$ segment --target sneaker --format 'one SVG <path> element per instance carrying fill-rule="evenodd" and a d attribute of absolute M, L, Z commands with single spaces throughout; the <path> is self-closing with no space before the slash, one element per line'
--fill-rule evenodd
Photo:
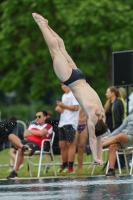
<path fill-rule="evenodd" d="M 62 166 L 61 166 L 57 169 L 57 173 L 61 173 L 63 171 L 64 167 Z"/>
<path fill-rule="evenodd" d="M 113 169 L 110 170 L 109 168 L 107 175 L 106 173 L 106 176 L 115 176 L 115 170 Z"/>
<path fill-rule="evenodd" d="M 72 167 L 72 169 L 68 166 L 66 166 L 62 171 L 62 173 L 75 173 L 73 169 Z"/>
<path fill-rule="evenodd" d="M 25 156 L 30 156 L 32 154 L 32 150 L 28 145 L 24 145 L 22 148 L 22 150 Z"/>
<path fill-rule="evenodd" d="M 23 152 L 28 151 L 28 147 L 24 145 L 22 148 L 22 150 Z"/>
<path fill-rule="evenodd" d="M 12 173 L 6 178 L 9 179 L 17 179 L 18 177 L 17 173 L 14 171 L 10 172 Z"/>

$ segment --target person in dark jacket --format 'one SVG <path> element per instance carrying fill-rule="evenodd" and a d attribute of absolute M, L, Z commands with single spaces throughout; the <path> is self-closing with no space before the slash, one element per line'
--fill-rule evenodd
<path fill-rule="evenodd" d="M 105 94 L 108 100 L 107 101 L 104 107 L 106 116 L 106 122 L 109 130 L 112 132 L 116 129 L 121 126 L 121 125 L 124 121 L 126 117 L 126 111 L 127 113 L 126 106 L 126 105 L 121 93 L 115 86 L 111 86 L 106 90 L 106 94 Z M 124 155 L 119 155 L 120 162 L 122 167 L 126 166 L 125 165 Z M 118 168 L 117 162 L 116 161 L 115 168 Z"/>
<path fill-rule="evenodd" d="M 108 127 L 110 131 L 111 132 L 118 128 L 123 122 L 125 120 L 126 116 L 126 105 L 123 98 L 122 97 L 120 92 L 115 86 L 111 86 L 106 90 L 106 94 L 105 94 L 108 100 L 107 101 L 104 107 L 106 116 L 106 122 Z"/>

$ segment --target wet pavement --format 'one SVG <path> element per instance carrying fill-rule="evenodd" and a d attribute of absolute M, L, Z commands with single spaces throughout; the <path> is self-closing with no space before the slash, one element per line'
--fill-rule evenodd
<path fill-rule="evenodd" d="M 133 177 L 131 176 L 118 176 L 114 178 L 112 177 L 99 176 L 97 177 L 93 177 L 63 178 L 29 179 L 6 180 L 0 180 L 0 200 L 51 200 L 49 199 L 56 200 L 111 200 L 132 200 L 133 198 Z"/>

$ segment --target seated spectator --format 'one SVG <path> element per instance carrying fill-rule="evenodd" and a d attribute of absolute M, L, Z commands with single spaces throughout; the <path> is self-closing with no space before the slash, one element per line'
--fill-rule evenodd
<path fill-rule="evenodd" d="M 19 169 L 19 168 L 23 161 L 24 156 L 27 152 L 30 156 L 37 150 L 40 150 L 41 148 L 41 144 L 42 140 L 46 138 L 47 139 L 51 137 L 53 129 L 51 125 L 50 124 L 46 124 L 45 121 L 47 117 L 47 112 L 42 110 L 38 110 L 40 111 L 37 111 L 36 116 L 35 115 L 36 122 L 35 124 L 31 124 L 28 129 L 24 132 L 24 136 L 25 140 L 20 141 L 23 142 L 21 143 L 28 147 L 28 150 L 23 151 L 23 147 L 22 149 L 18 149 L 18 157 L 17 162 L 15 168 L 7 178 L 8 179 L 14 179 L 18 177 L 17 172 Z"/>
<path fill-rule="evenodd" d="M 14 145 L 12 145 L 9 151 L 10 161 L 10 167 L 8 171 L 10 172 L 14 169 L 13 168 L 15 161 L 16 153 L 16 149 L 12 146 Z M 23 135 L 24 133 L 24 129 L 22 125 L 20 124 L 16 124 L 18 125 L 14 128 L 13 133 L 19 137 L 21 141 L 22 140 L 24 139 Z M 12 116 L 8 119 L 10 120 L 13 121 L 11 120 L 17 121 L 17 117 L 16 116 Z M 23 163 L 20 167 L 20 170 L 23 166 Z"/>
<path fill-rule="evenodd" d="M 133 114 L 132 114 L 128 116 L 120 127 L 115 130 L 110 134 L 109 134 L 108 138 L 103 141 L 102 145 L 103 149 L 105 147 L 109 147 L 108 159 L 109 161 L 109 169 L 107 174 L 105 175 L 108 176 L 115 176 L 115 169 L 116 155 L 116 151 L 120 148 L 125 148 L 131 146 L 133 146 Z"/>

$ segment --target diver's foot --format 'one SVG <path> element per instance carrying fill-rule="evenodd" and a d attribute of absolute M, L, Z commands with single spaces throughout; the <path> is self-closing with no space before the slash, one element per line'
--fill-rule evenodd
<path fill-rule="evenodd" d="M 36 13 L 32 13 L 32 15 L 34 19 L 38 25 L 47 24 L 48 24 L 48 20 L 44 18 L 40 15 Z"/>

